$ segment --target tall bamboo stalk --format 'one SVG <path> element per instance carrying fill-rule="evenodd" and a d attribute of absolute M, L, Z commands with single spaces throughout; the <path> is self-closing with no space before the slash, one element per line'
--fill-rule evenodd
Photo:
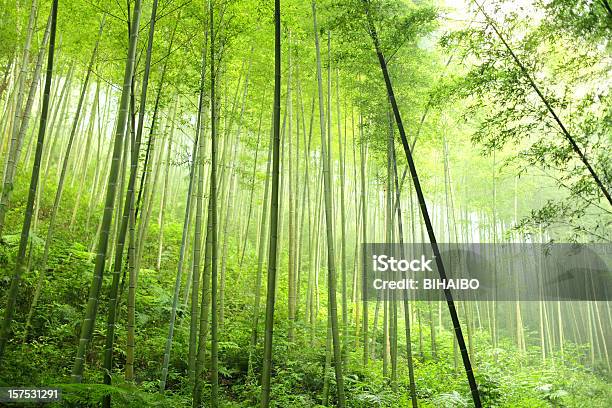
<path fill-rule="evenodd" d="M 263 363 L 261 385 L 262 386 L 261 407 L 266 408 L 270 407 L 270 378 L 272 367 L 272 349 L 276 284 L 277 254 L 278 226 L 279 184 L 280 176 L 279 172 L 280 162 L 280 102 L 281 80 L 281 32 L 280 9 L 280 0 L 275 0 L 274 16 L 275 26 L 275 34 L 274 85 L 273 130 L 272 150 L 273 154 L 270 214 L 270 225 L 268 255 L 268 266 L 266 312 Z"/>
<path fill-rule="evenodd" d="M 141 9 L 141 0 L 135 0 L 128 52 L 125 66 L 124 79 L 117 121 L 110 171 L 108 178 L 108 184 L 96 255 L 93 277 L 90 287 L 84 320 L 81 326 L 78 349 L 72 371 L 72 380 L 81 383 L 83 375 L 85 352 L 95 325 L 99 297 L 105 265 L 109 240 L 110 230 L 115 203 L 120 160 L 128 122 L 129 99 L 131 90 L 140 21 Z"/>
<path fill-rule="evenodd" d="M 210 50 L 210 98 L 211 120 L 211 159 L 210 188 L 211 240 L 211 393 L 210 402 L 212 408 L 217 408 L 219 404 L 218 398 L 219 388 L 218 347 L 218 307 L 217 303 L 218 269 L 218 236 L 217 232 L 218 224 L 218 216 L 217 201 L 218 195 L 217 180 L 217 158 L 218 142 L 217 138 L 218 106 L 218 97 L 216 93 L 217 73 L 215 70 L 215 64 L 217 56 L 217 51 L 215 47 L 215 36 L 219 33 L 214 30 L 214 1 L 209 2 L 209 18 L 211 43 Z"/>
<path fill-rule="evenodd" d="M 31 176 L 28 197 L 16 263 L 15 270 L 7 295 L 7 305 L 5 308 L 4 318 L 0 330 L 0 363 L 2 362 L 8 338 L 13 317 L 22 273 L 23 273 L 26 266 L 26 251 L 29 239 L 30 229 L 39 177 L 46 130 L 51 86 L 53 70 L 58 6 L 58 0 L 53 0 L 50 16 L 50 20 L 51 24 L 50 29 L 49 48 L 47 61 L 46 74 L 43 96 L 43 103 L 41 113 L 35 158 Z"/>
<path fill-rule="evenodd" d="M 338 403 L 338 407 L 344 407 L 345 403 L 343 369 L 343 365 L 339 332 L 336 293 L 335 245 L 333 231 L 332 214 L 331 179 L 331 155 L 328 151 L 328 140 L 326 135 L 321 66 L 321 60 L 316 13 L 316 2 L 312 1 L 313 22 L 315 37 L 315 46 L 317 58 L 317 74 L 319 109 L 321 133 L 321 156 L 322 161 L 326 234 L 327 242 L 328 306 L 328 311 L 332 334 L 334 362 Z M 328 49 L 330 44 L 330 37 L 328 33 Z"/>
<path fill-rule="evenodd" d="M 444 267 L 423 193 L 416 168 L 408 142 L 399 110 L 395 97 L 385 58 L 380 47 L 378 36 L 377 32 L 369 12 L 370 5 L 368 0 L 364 0 L 369 33 L 372 39 L 384 79 L 388 96 L 392 107 L 396 123 L 407 160 L 409 165 L 411 176 L 413 180 L 418 202 L 427 231 L 433 252 L 433 254 L 441 279 L 446 280 L 446 275 Z M 474 405 L 478 408 L 482 406 L 478 389 L 467 350 L 460 323 L 450 289 L 445 289 L 444 292 L 459 347 L 462 357 Z"/>

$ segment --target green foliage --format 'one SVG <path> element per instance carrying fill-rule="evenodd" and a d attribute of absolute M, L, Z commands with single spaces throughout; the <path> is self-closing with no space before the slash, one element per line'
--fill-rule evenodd
<path fill-rule="evenodd" d="M 170 108 L 178 100 L 165 221 L 159 226 L 160 185 L 151 201 L 152 214 L 144 243 L 136 291 L 135 382 L 124 382 L 127 342 L 127 278 L 122 277 L 112 370 L 112 386 L 101 385 L 111 264 L 106 265 L 92 342 L 86 355 L 85 384 L 68 384 L 92 273 L 96 238 L 109 162 L 105 163 L 125 61 L 128 1 L 61 2 L 58 28 L 62 42 L 54 86 L 63 84 L 69 67 L 75 67 L 73 88 L 77 88 L 103 13 L 108 13 L 94 76 L 107 89 L 98 114 L 109 114 L 94 124 L 98 169 L 97 185 L 93 185 L 94 163 L 79 174 L 81 156 L 72 155 L 39 302 L 25 340 L 25 321 L 41 271 L 41 256 L 57 184 L 57 173 L 73 106 L 53 129 L 49 148 L 50 169 L 40 183 L 36 222 L 30 234 L 29 270 L 22 277 L 9 346 L 0 371 L 0 386 L 60 384 L 64 399 L 54 407 L 98 407 L 103 396 L 111 396 L 116 407 L 190 407 L 193 385 L 187 375 L 190 309 L 185 285 L 194 250 L 187 247 L 165 393 L 158 392 L 181 241 L 199 87 L 201 60 L 208 15 L 207 2 L 160 1 L 144 130 L 146 134 L 164 62 L 169 67 L 160 96 L 160 121 L 152 135 L 160 136 L 172 125 Z M 483 239 L 492 226 L 514 225 L 505 238 L 546 231 L 551 239 L 608 240 L 612 220 L 599 191 L 495 32 L 474 9 L 472 23 L 443 35 L 451 18 L 430 1 L 371 0 L 367 9 L 377 29 L 420 174 L 436 226 L 445 238 L 454 238 L 443 226 L 445 206 L 466 214 L 453 222 L 467 233 Z M 214 1 L 222 18 L 217 38 L 221 148 L 238 147 L 236 162 L 223 162 L 223 170 L 237 178 L 234 208 L 220 198 L 220 225 L 228 215 L 228 233 L 218 235 L 227 252 L 217 260 L 225 263 L 224 321 L 218 345 L 222 407 L 259 406 L 264 310 L 259 309 L 258 343 L 251 349 L 260 220 L 263 198 L 271 100 L 271 2 L 262 0 Z M 297 192 L 307 197 L 300 248 L 300 302 L 294 342 L 288 340 L 288 311 L 283 305 L 288 287 L 287 199 L 282 196 L 277 301 L 274 330 L 272 398 L 274 407 L 322 407 L 327 317 L 325 240 L 312 212 L 318 210 L 320 159 L 317 116 L 309 121 L 316 94 L 311 2 L 283 1 L 282 66 L 285 80 L 291 55 L 294 133 L 285 137 L 282 177 L 287 184 L 287 139 L 302 149 L 310 136 L 309 179 L 305 181 L 303 149 L 299 159 Z M 606 184 L 611 185 L 609 63 L 610 15 L 605 1 L 537 0 L 516 9 L 510 1 L 492 0 L 489 9 L 501 33 L 533 77 Z M 392 122 L 377 59 L 368 36 L 364 0 L 317 1 L 322 37 L 331 31 L 329 58 L 323 43 L 324 68 L 331 67 L 333 101 L 339 81 L 340 116 L 331 106 L 333 180 L 340 166 L 336 125 L 340 125 L 346 157 L 346 208 L 337 209 L 349 213 L 347 229 L 348 279 L 359 267 L 358 209 L 369 206 L 368 233 L 375 240 L 384 221 L 380 199 L 387 188 L 387 140 Z M 598 349 L 598 362 L 586 361 L 594 352 L 575 335 L 542 361 L 536 316 L 524 315 L 526 354 L 515 347 L 513 321 L 499 314 L 501 338 L 496 348 L 491 345 L 488 305 L 471 327 L 472 362 L 485 408 L 609 407 L 612 396 L 609 370 Z M 423 302 L 411 305 L 420 315 L 412 327 L 416 395 L 422 408 L 469 407 L 471 399 L 446 314 Z M 401 322 L 397 383 L 382 376 L 382 328 L 369 328 L 377 353 L 365 368 L 361 363 L 360 334 L 351 326 L 344 374 L 348 408 L 405 407 L 412 404 Z M 0 1 L 0 79 L 1 128 L 9 134 L 13 95 L 5 87 L 15 78 L 30 1 Z M 30 178 L 30 164 L 24 159 L 18 168 L 4 234 L 0 244 L 0 299 L 4 299 L 12 276 Z M 306 275 L 311 268 L 319 273 L 315 328 L 305 318 Z M 405 232 L 419 234 L 409 199 L 411 178 L 406 178 L 401 195 Z M 240 134 L 235 135 L 241 103 L 231 98 L 243 88 L 247 65 L 252 66 Z M 240 263 L 248 195 L 252 185 L 254 198 L 244 262 Z M 359 202 L 359 148 L 366 150 L 366 202 Z M 50 2 L 42 0 L 31 55 L 38 51 L 41 22 L 45 21 Z M 209 395 L 210 334 L 205 345 L 204 395 Z M 143 46 L 151 5 L 145 0 L 139 47 Z M 29 128 L 22 156 L 31 155 L 33 127 Z M 336 381 L 332 374 L 329 379 L 331 405 L 335 405 Z M 91 97 L 80 126 L 91 124 Z M 157 269 L 160 227 L 163 231 L 161 266 Z M 574 329 L 579 331 L 583 314 L 577 305 Z M 407 165 L 397 145 L 399 173 Z M 75 148 L 88 140 L 79 128 Z M 82 182 L 85 188 L 78 207 L 75 200 Z M 176 39 L 171 50 L 168 39 L 176 26 Z M 10 141 L 3 133 L 0 152 Z M 208 167 L 210 146 L 206 146 L 205 163 Z M 108 247 L 114 252 L 115 230 Z M 203 97 L 210 91 L 207 77 Z M 142 91 L 137 78 L 135 96 Z M 554 341 L 560 328 L 552 327 Z M 443 162 L 451 163 L 447 176 Z M 430 345 L 435 335 L 436 354 Z"/>
<path fill-rule="evenodd" d="M 104 396 L 110 395 L 115 403 L 127 408 L 150 407 L 160 408 L 181 407 L 187 407 L 191 406 L 191 400 L 183 396 L 175 396 L 169 397 L 156 393 L 143 391 L 138 387 L 132 384 L 119 381 L 115 381 L 116 385 L 111 386 L 100 384 L 61 384 L 57 385 L 62 391 L 62 399 L 61 403 L 54 403 L 48 406 L 53 407 L 72 408 L 97 407 Z"/>
<path fill-rule="evenodd" d="M 455 407 L 459 408 L 468 407 L 469 405 L 468 401 L 457 392 L 453 391 L 452 393 L 445 394 L 441 394 L 432 399 L 434 406 L 442 408 L 455 408 Z"/>
<path fill-rule="evenodd" d="M 601 153 L 610 151 L 609 125 L 610 115 L 608 96 L 604 90 L 611 70 L 607 49 L 608 38 L 603 34 L 610 31 L 610 14 L 602 4 L 579 4 L 562 0 L 546 2 L 538 1 L 516 8 L 504 9 L 513 2 L 496 1 L 486 7 L 486 18 L 478 8 L 473 12 L 487 21 L 485 25 L 476 24 L 463 30 L 452 32 L 442 38 L 441 45 L 459 55 L 467 72 L 442 85 L 437 101 L 442 102 L 445 94 L 466 102 L 463 117 L 476 127 L 471 140 L 489 154 L 513 148 L 503 161 L 520 176 L 543 175 L 559 190 L 538 209 L 527 214 L 516 227 L 518 232 L 531 233 L 542 226 L 559 240 L 597 241 L 605 238 L 609 223 L 609 212 L 601 191 L 570 144 L 565 133 L 549 111 L 550 107 L 587 158 L 605 187 L 609 190 L 611 169 L 609 154 Z M 540 20 L 535 15 L 544 15 Z"/>
<path fill-rule="evenodd" d="M 137 384 L 128 384 L 121 382 L 126 332 L 122 323 L 117 328 L 117 352 L 114 373 L 114 385 L 110 387 L 96 384 L 63 384 L 63 407 L 95 406 L 104 395 L 110 395 L 122 406 L 189 406 L 191 389 L 186 378 L 186 358 L 188 345 L 188 325 L 179 323 L 176 329 L 168 381 L 168 392 L 163 396 L 158 394 L 159 369 L 165 340 L 170 298 L 166 289 L 171 284 L 170 280 L 159 283 L 156 270 L 143 269 L 140 274 L 139 299 L 137 306 Z M 487 407 L 571 407 L 582 401 L 583 406 L 604 408 L 611 395 L 605 381 L 599 379 L 579 365 L 582 349 L 567 345 L 564 361 L 553 369 L 537 365 L 519 357 L 510 343 L 495 351 L 488 346 L 486 333 L 476 333 L 476 346 L 483 361 L 477 365 L 477 378 L 482 398 Z M 28 341 L 26 353 L 17 353 L 15 344 L 6 361 L 10 376 L 2 376 L 2 384 L 54 384 L 59 379 L 68 379 L 72 348 L 65 345 L 75 344 L 86 292 L 74 292 L 74 282 L 85 288 L 91 268 L 90 254 L 78 243 L 65 243 L 54 250 L 50 265 L 61 269 L 61 273 L 50 270 L 47 299 L 41 303 L 38 316 L 33 323 L 35 336 Z M 290 343 L 284 338 L 287 326 L 284 310 L 279 310 L 274 354 L 275 380 L 272 387 L 273 399 L 277 407 L 319 407 L 323 378 L 325 327 L 318 327 L 315 345 Z M 257 378 L 249 378 L 247 371 L 251 310 L 237 294 L 251 285 L 247 281 L 245 288 L 228 286 L 228 301 L 223 341 L 219 344 L 221 381 L 226 391 L 226 407 L 248 407 L 256 405 L 259 397 Z M 461 407 L 469 400 L 469 392 L 462 378 L 452 365 L 453 353 L 451 332 L 438 332 L 438 359 L 415 360 L 415 373 L 418 397 L 423 407 Z M 375 361 L 365 368 L 361 367 L 359 350 L 350 353 L 345 379 L 349 408 L 409 406 L 409 391 L 404 357 L 400 359 L 400 379 L 395 390 L 380 376 L 381 360 Z M 102 351 L 104 321 L 101 321 L 95 334 L 90 365 L 85 373 L 89 383 L 102 380 L 97 361 Z M 257 377 L 261 366 L 261 347 L 253 352 L 254 371 Z M 227 271 L 230 278 L 238 271 L 236 258 L 228 258 Z M 308 339 L 308 325 L 296 325 L 298 338 Z M 28 289 L 36 280 L 25 277 L 25 293 L 32 293 Z M 16 249 L 6 243 L 0 248 L 9 253 Z M 243 268 L 253 270 L 256 263 L 247 261 Z M 15 329 L 18 339 L 22 327 L 17 323 Z M 175 241 L 176 230 L 167 237 Z M 333 396 L 335 381 L 332 377 L 331 386 Z M 423 326 L 425 338 L 430 336 Z"/>

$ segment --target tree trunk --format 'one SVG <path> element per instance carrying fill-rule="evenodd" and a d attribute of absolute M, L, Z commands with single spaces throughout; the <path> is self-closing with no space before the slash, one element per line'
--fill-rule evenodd
<path fill-rule="evenodd" d="M 360 112 L 359 117 L 359 131 L 361 144 L 360 149 L 360 155 L 361 193 L 362 229 L 362 244 L 367 242 L 367 223 L 366 178 L 365 174 L 366 148 L 365 141 L 363 135 L 363 127 L 362 116 Z M 362 279 L 362 303 L 363 311 L 362 315 L 363 325 L 363 363 L 364 367 L 367 366 L 369 357 L 368 342 L 368 301 L 366 297 L 367 290 L 367 282 L 365 274 L 365 268 L 366 262 L 368 262 L 364 248 L 362 247 L 361 251 L 362 257 L 362 266 L 363 270 Z"/>
<path fill-rule="evenodd" d="M 199 137 L 200 142 L 198 158 L 199 173 L 198 182 L 198 190 L 196 202 L 196 215 L 195 236 L 193 246 L 193 255 L 192 276 L 194 277 L 192 291 L 190 326 L 189 359 L 189 375 L 194 384 L 194 407 L 199 406 L 198 398 L 200 397 L 199 392 L 201 379 L 197 372 L 203 370 L 198 367 L 198 356 L 206 344 L 198 343 L 198 339 L 204 337 L 207 329 L 206 327 L 199 327 L 199 324 L 207 322 L 207 316 L 199 316 L 200 308 L 202 312 L 208 312 L 208 300 L 202 297 L 200 306 L 198 303 L 198 297 L 200 269 L 201 247 L 201 239 L 203 204 L 204 175 L 205 169 L 204 160 L 205 162 L 204 147 L 202 141 L 204 137 Z M 204 130 L 202 125 L 203 119 L 203 103 L 204 95 L 202 86 L 200 98 L 200 110 L 198 122 L 198 126 L 200 135 L 204 135 Z M 205 251 L 209 248 L 211 238 L 208 232 L 205 242 Z M 204 282 L 202 282 L 202 295 L 206 295 L 206 288 Z M 202 65 L 202 79 L 204 79 L 205 67 L 205 59 Z M 208 216 L 208 224 L 211 224 L 211 215 L 209 210 Z M 205 253 L 205 269 L 206 267 L 206 251 Z M 207 225 L 207 233 L 209 228 L 211 227 Z"/>
<path fill-rule="evenodd" d="M 377 55 L 384 79 L 388 96 L 392 106 L 395 120 L 410 169 L 411 176 L 413 180 L 418 202 L 427 231 L 436 263 L 441 279 L 446 280 L 446 274 L 434 232 L 422 189 L 420 183 L 417 172 L 406 136 L 398 106 L 396 101 L 388 71 L 386 61 L 381 50 L 377 33 L 373 22 L 369 13 L 369 0 L 364 0 L 366 7 L 366 15 L 368 23 L 368 31 L 373 41 L 375 50 Z M 444 292 L 453 324 L 454 329 L 461 353 L 474 404 L 478 408 L 482 407 L 477 385 L 472 368 L 469 355 L 467 351 L 459 319 L 451 293 L 449 289 L 445 289 Z"/>
<path fill-rule="evenodd" d="M 72 380 L 81 383 L 83 375 L 85 352 L 95 325 L 99 294 L 101 288 L 109 240 L 110 229 L 115 203 L 117 184 L 119 173 L 119 164 L 128 122 L 129 100 L 131 89 L 141 12 L 141 0 L 135 1 L 129 45 L 124 74 L 124 84 L 121 96 L 114 143 L 103 216 L 101 224 L 92 282 L 90 286 L 88 300 L 84 319 L 81 326 L 78 349 L 72 371 Z"/>
<path fill-rule="evenodd" d="M 406 349 L 407 361 L 409 373 L 409 385 L 412 407 L 417 408 L 418 404 L 416 392 L 416 387 L 414 373 L 413 357 L 412 352 L 410 311 L 408 295 L 407 291 L 404 291 L 402 296 L 405 325 Z M 400 247 L 403 252 L 404 238 L 403 232 L 402 213 L 400 204 L 401 202 L 401 196 L 398 176 L 396 155 L 395 152 L 394 139 L 391 139 L 393 144 L 391 149 L 393 168 L 393 175 L 395 186 L 397 220 L 399 241 Z M 403 259 L 403 254 L 399 255 Z M 407 278 L 407 276 L 403 276 L 403 278 Z"/>
<path fill-rule="evenodd" d="M 217 156 L 218 144 L 217 135 L 218 113 L 218 105 L 216 89 L 217 74 L 215 70 L 215 64 L 217 56 L 215 47 L 214 14 L 214 5 L 211 1 L 209 5 L 210 16 L 209 17 L 211 45 L 210 50 L 210 80 L 211 130 L 211 162 L 210 187 L 211 238 L 211 355 L 211 395 L 210 402 L 212 408 L 217 408 L 219 404 L 218 400 L 219 384 L 218 373 L 219 375 L 218 362 L 218 318 L 217 301 L 218 237 L 217 231 L 218 225 L 218 217 L 217 200 L 218 196 L 217 181 Z"/>
<path fill-rule="evenodd" d="M 317 73 L 319 104 L 319 108 L 321 131 L 321 151 L 323 166 L 323 181 L 327 247 L 328 279 L 328 312 L 330 316 L 334 355 L 334 365 L 335 371 L 338 402 L 338 407 L 345 407 L 345 402 L 343 372 L 343 366 L 339 333 L 336 294 L 335 246 L 332 219 L 333 215 L 332 210 L 331 171 L 330 167 L 331 155 L 328 151 L 328 141 L 326 136 L 321 67 L 321 60 L 316 13 L 316 4 L 314 0 L 312 3 L 313 21 L 315 36 L 315 44 L 317 59 Z M 330 44 L 330 38 L 328 33 L 328 49 Z"/>
<path fill-rule="evenodd" d="M 345 365 L 348 363 L 348 308 L 347 281 L 346 226 L 346 215 L 345 188 L 346 166 L 346 131 L 344 135 L 344 144 L 342 141 L 339 88 L 340 88 L 339 73 L 339 68 L 336 71 L 336 97 L 338 142 L 340 159 L 340 202 L 341 224 L 341 266 L 342 270 L 341 275 L 342 316 L 343 336 L 343 357 Z"/>
<path fill-rule="evenodd" d="M 280 9 L 280 0 L 275 0 L 274 20 L 275 24 L 275 55 L 274 66 L 275 70 L 274 81 L 273 130 L 272 150 L 273 154 L 271 199 L 270 210 L 270 224 L 268 258 L 267 295 L 263 364 L 261 386 L 262 386 L 261 407 L 266 408 L 270 407 L 270 378 L 272 367 L 272 350 L 276 280 L 277 258 L 279 188 L 280 146 L 280 102 L 281 80 L 281 32 Z"/>
<path fill-rule="evenodd" d="M 202 293 L 200 311 L 199 331 L 197 356 L 195 374 L 195 380 L 193 394 L 193 408 L 199 408 L 202 404 L 202 392 L 203 374 L 205 366 L 206 342 L 208 333 L 210 293 L 210 274 L 212 259 L 212 208 L 211 210 L 212 201 L 209 197 L 207 217 L 207 229 L 205 243 L 205 258 L 203 275 L 202 280 Z"/>
<path fill-rule="evenodd" d="M 202 221 L 203 209 L 204 178 L 205 166 L 204 139 L 203 135 L 204 128 L 203 124 L 204 120 L 204 90 L 206 67 L 207 44 L 208 36 L 206 35 L 203 49 L 202 50 L 202 60 L 198 112 L 196 126 L 196 138 L 199 144 L 197 157 L 194 157 L 198 169 L 196 201 L 195 228 L 193 247 L 192 277 L 191 298 L 191 306 L 189 340 L 188 368 L 190 381 L 195 384 L 198 333 L 199 291 Z"/>
<path fill-rule="evenodd" d="M 43 101 L 34 163 L 32 171 L 24 221 L 21 234 L 15 269 L 7 295 L 7 304 L 5 308 L 4 318 L 0 330 L 0 363 L 2 360 L 10 332 L 10 328 L 13 317 L 22 273 L 23 273 L 26 266 L 26 250 L 29 239 L 30 227 L 32 220 L 33 209 L 39 177 L 47 122 L 54 57 L 57 16 L 58 0 L 53 0 L 50 16 L 51 21 L 49 47 L 45 82 L 43 94 Z"/>

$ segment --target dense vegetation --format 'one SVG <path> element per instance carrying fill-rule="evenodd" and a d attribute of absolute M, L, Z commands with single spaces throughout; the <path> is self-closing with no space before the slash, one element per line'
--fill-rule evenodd
<path fill-rule="evenodd" d="M 158 1 L 0 0 L 0 152 L 4 161 L 0 216 L 0 386 L 59 386 L 63 399 L 48 406 L 375 407 L 609 407 L 612 396 L 610 382 L 612 310 L 608 301 L 420 301 L 405 299 L 362 300 L 362 242 L 424 242 L 436 249 L 436 242 L 553 242 L 610 243 L 612 236 L 612 150 L 610 105 L 612 10 L 608 0 L 476 0 L 461 2 L 391 0 L 264 1 L 260 0 Z"/>

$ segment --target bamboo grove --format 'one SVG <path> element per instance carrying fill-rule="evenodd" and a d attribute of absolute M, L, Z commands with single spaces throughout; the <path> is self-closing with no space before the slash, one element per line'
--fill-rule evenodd
<path fill-rule="evenodd" d="M 612 239 L 612 171 L 609 98 L 612 9 L 608 2 L 477 0 L 455 1 L 344 0 L 281 1 L 245 0 L 138 0 L 118 1 L 0 0 L 0 150 L 3 162 L 0 207 L 0 387 L 60 386 L 63 398 L 49 406 L 337 407 L 607 407 L 612 398 L 610 383 L 612 309 L 608 300 L 521 300 L 518 283 L 512 300 L 460 300 L 444 289 L 441 299 L 418 300 L 392 290 L 368 300 L 364 243 L 420 244 L 431 249 L 440 280 L 448 276 L 439 245 L 446 243 L 545 244 L 564 242 L 605 245 Z M 494 252 L 491 277 L 510 273 L 501 252 Z M 519 254 L 524 274 L 532 261 L 528 252 Z"/>

